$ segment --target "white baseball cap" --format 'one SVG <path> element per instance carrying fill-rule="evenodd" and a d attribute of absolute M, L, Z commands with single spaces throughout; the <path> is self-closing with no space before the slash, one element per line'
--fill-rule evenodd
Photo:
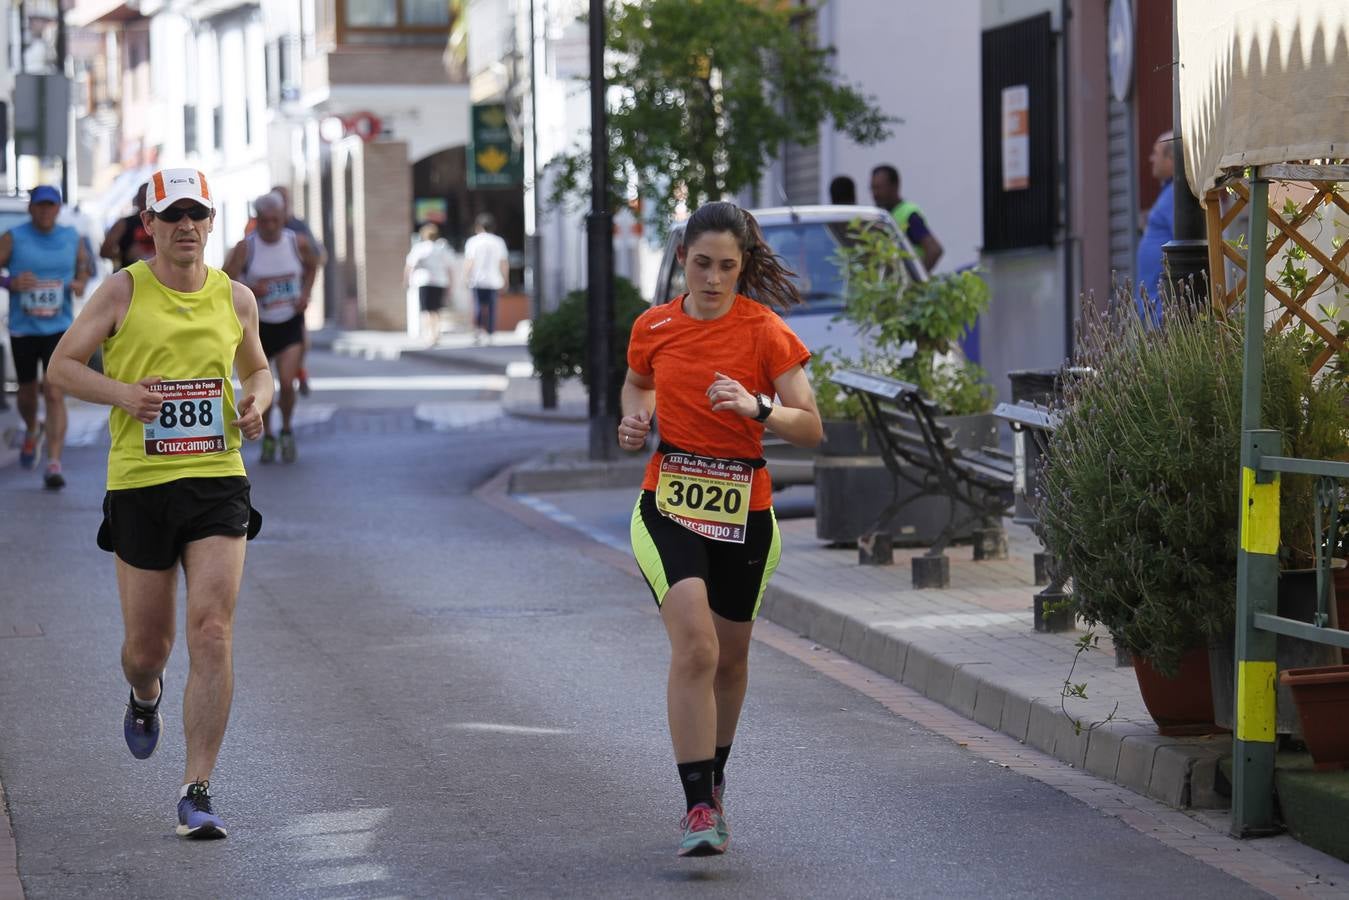
<path fill-rule="evenodd" d="M 173 168 L 158 171 L 149 179 L 146 202 L 147 208 L 155 212 L 161 212 L 179 200 L 189 199 L 210 209 L 214 209 L 206 178 L 200 171 L 192 168 Z"/>

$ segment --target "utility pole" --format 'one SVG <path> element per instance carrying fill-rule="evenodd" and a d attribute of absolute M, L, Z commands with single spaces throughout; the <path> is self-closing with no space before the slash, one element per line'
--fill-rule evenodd
<path fill-rule="evenodd" d="M 56 72 L 59 78 L 66 78 L 67 44 L 67 35 L 64 4 L 61 0 L 56 1 L 56 42 L 55 46 L 56 64 Z M 61 164 L 61 194 L 63 201 L 69 202 L 69 137 L 65 145 L 62 149 L 60 156 Z"/>
<path fill-rule="evenodd" d="M 589 459 L 594 460 L 609 460 L 615 457 L 615 418 L 610 401 L 611 340 L 613 325 L 613 280 L 612 213 L 607 209 L 609 174 L 608 170 L 606 84 L 604 69 L 605 29 L 604 0 L 589 0 L 589 52 L 590 74 L 592 207 L 587 219 L 589 244 L 588 267 L 588 370 L 590 374 L 589 395 Z"/>

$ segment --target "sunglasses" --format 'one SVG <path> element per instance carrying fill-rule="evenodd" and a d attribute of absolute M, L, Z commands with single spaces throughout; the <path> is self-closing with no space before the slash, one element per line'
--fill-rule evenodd
<path fill-rule="evenodd" d="M 211 210 L 201 205 L 195 204 L 189 207 L 170 207 L 160 212 L 153 213 L 158 219 L 170 223 L 179 222 L 185 215 L 194 221 L 201 221 L 207 219 L 211 213 Z"/>

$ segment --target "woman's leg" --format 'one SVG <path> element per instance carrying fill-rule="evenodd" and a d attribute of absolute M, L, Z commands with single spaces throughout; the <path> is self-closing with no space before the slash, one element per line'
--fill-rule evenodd
<path fill-rule="evenodd" d="M 737 622 L 712 614 L 719 650 L 714 681 L 714 692 L 716 708 L 716 735 L 715 744 L 717 748 L 728 747 L 733 742 L 747 687 L 748 675 L 748 658 L 753 622 Z"/>
<path fill-rule="evenodd" d="M 718 717 L 714 687 L 718 655 L 717 631 L 707 600 L 706 584 L 700 579 L 688 578 L 673 585 L 666 594 L 661 607 L 661 614 L 671 645 L 671 658 L 667 687 L 668 717 L 676 763 L 687 763 L 713 759 L 717 736 Z"/>

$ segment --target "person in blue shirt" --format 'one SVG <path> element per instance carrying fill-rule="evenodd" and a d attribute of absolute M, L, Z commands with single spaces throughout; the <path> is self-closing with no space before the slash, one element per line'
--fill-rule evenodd
<path fill-rule="evenodd" d="M 1137 280 L 1135 291 L 1135 302 L 1140 317 L 1151 326 L 1160 326 L 1162 316 L 1163 246 L 1174 238 L 1173 179 L 1174 175 L 1173 132 L 1167 131 L 1158 137 L 1153 147 L 1149 160 L 1153 177 L 1162 183 L 1162 187 L 1151 209 L 1147 214 L 1137 252 L 1136 264 Z"/>
<path fill-rule="evenodd" d="M 36 468 L 42 448 L 43 423 L 38 420 L 39 398 L 38 364 L 42 365 L 41 395 L 45 402 L 45 427 L 48 462 L 44 475 L 44 486 L 55 491 L 64 486 L 61 459 L 67 421 L 64 396 L 45 376 L 54 348 L 73 321 L 73 297 L 82 296 L 92 263 L 76 228 L 56 224 L 63 200 L 58 188 L 44 185 L 31 191 L 29 207 L 30 221 L 0 235 L 0 265 L 8 274 L 0 282 L 9 292 L 9 333 L 18 384 L 17 406 L 26 428 L 20 452 L 20 465 L 30 469 Z"/>

